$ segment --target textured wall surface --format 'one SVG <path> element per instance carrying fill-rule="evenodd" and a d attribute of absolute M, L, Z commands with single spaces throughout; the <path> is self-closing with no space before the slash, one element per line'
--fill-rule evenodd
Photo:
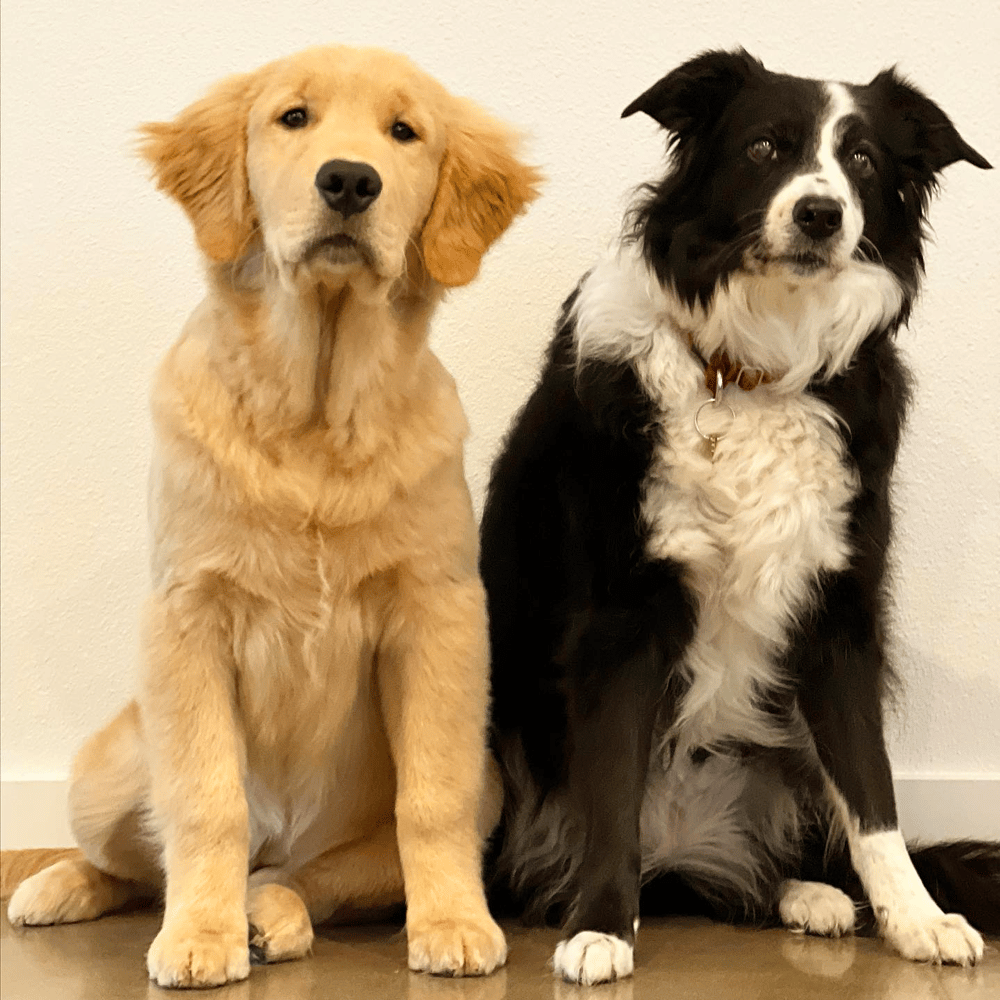
<path fill-rule="evenodd" d="M 436 318 L 434 344 L 457 378 L 474 428 L 466 462 L 478 504 L 498 439 L 530 386 L 559 303 L 617 230 L 630 190 L 659 167 L 663 142 L 648 119 L 619 120 L 620 109 L 674 65 L 705 47 L 744 45 L 776 70 L 862 82 L 893 62 L 939 101 L 974 147 L 1000 165 L 1000 80 L 995 51 L 1000 15 L 989 0 L 802 3 L 798 0 L 725 4 L 697 0 L 675 5 L 621 0 L 606 7 L 514 0 L 454 4 L 371 0 L 367 3 L 146 0 L 8 0 L 3 17 L 2 300 L 2 773 L 5 780 L 62 778 L 80 741 L 123 702 L 133 687 L 137 613 L 146 587 L 144 497 L 149 438 L 146 397 L 152 369 L 201 295 L 200 265 L 182 212 L 153 191 L 131 149 L 136 123 L 171 116 L 217 78 L 311 44 L 334 41 L 399 48 L 447 83 L 527 130 L 530 155 L 549 175 L 544 197 L 491 254 L 476 285 L 454 292 Z M 995 423 L 1000 410 L 1000 292 L 998 288 L 1000 176 L 959 164 L 948 170 L 932 219 L 926 291 L 902 340 L 920 381 L 898 482 L 897 655 L 905 686 L 892 727 L 894 764 L 903 773 L 1000 772 L 1000 672 L 997 667 L 1000 479 Z"/>

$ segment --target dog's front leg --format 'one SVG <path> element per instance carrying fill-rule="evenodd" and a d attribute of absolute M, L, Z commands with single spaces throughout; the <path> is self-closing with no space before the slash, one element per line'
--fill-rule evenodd
<path fill-rule="evenodd" d="M 486 714 L 488 698 L 488 661 L 485 598 L 482 586 L 470 568 L 464 579 L 447 573 L 430 578 L 402 571 L 398 600 L 380 651 L 378 671 L 381 700 L 397 777 L 396 823 L 406 896 L 409 968 L 445 975 L 477 975 L 490 973 L 506 960 L 506 945 L 502 932 L 488 912 L 482 880 L 482 836 L 477 824 L 484 783 Z"/>
<path fill-rule="evenodd" d="M 666 690 L 665 678 L 672 659 L 656 639 L 657 631 L 671 632 L 670 617 L 657 617 L 657 611 L 637 607 L 589 609 L 570 630 L 560 657 L 566 661 L 568 698 L 568 752 L 567 789 L 575 820 L 584 830 L 583 853 L 571 887 L 573 898 L 553 961 L 555 973 L 567 981 L 589 985 L 631 976 L 638 923 L 641 867 L 640 820 L 655 721 Z"/>
<path fill-rule="evenodd" d="M 150 753 L 152 816 L 161 838 L 166 881 L 164 924 L 148 951 L 149 977 L 162 987 L 204 987 L 247 978 L 250 969 L 245 899 L 248 868 L 248 809 L 242 782 L 243 749 L 234 709 L 235 688 L 229 632 L 221 597 L 207 585 L 195 591 L 154 596 L 148 608 L 145 633 L 146 671 L 141 701 L 143 730 Z"/>
<path fill-rule="evenodd" d="M 846 575 L 835 581 L 827 594 L 826 640 L 808 651 L 809 664 L 799 700 L 830 782 L 832 795 L 846 829 L 851 859 L 872 905 L 882 934 L 903 956 L 915 960 L 971 965 L 983 956 L 983 938 L 958 914 L 944 914 L 925 888 L 913 866 L 898 825 L 890 765 L 884 741 L 882 711 L 884 656 L 876 615 L 869 610 L 856 583 Z"/>

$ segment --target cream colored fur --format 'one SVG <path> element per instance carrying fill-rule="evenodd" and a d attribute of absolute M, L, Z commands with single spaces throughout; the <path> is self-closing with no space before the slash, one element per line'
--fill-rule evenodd
<path fill-rule="evenodd" d="M 495 786 L 486 780 L 487 647 L 484 595 L 477 573 L 477 536 L 461 460 L 466 424 L 453 381 L 427 347 L 427 323 L 444 287 L 471 281 L 488 246 L 535 195 L 537 174 L 517 161 L 509 133 L 468 102 L 457 99 L 402 58 L 377 50 L 314 49 L 224 82 L 172 122 L 146 126 L 143 148 L 159 184 L 186 209 L 207 259 L 208 294 L 159 368 L 152 399 L 156 443 L 150 493 L 153 587 L 145 612 L 141 682 L 137 699 L 84 747 L 75 764 L 71 796 L 72 825 L 81 850 L 21 883 L 9 903 L 12 923 L 40 924 L 89 919 L 139 896 L 165 892 L 164 924 L 148 952 L 149 975 L 161 986 L 204 986 L 242 979 L 249 973 L 248 936 L 268 961 L 299 957 L 310 948 L 313 922 L 406 902 L 409 963 L 412 969 L 459 974 L 487 974 L 506 959 L 504 937 L 487 912 L 480 873 L 482 840 L 498 814 Z M 313 182 L 319 166 L 331 159 L 364 161 L 379 171 L 383 190 L 369 209 L 345 219 L 326 205 Z M 288 129 L 280 116 L 302 106 L 309 124 Z M 5 859 L 5 882 L 26 873 L 17 857 Z M 417 138 L 400 142 L 390 129 L 401 120 Z"/>

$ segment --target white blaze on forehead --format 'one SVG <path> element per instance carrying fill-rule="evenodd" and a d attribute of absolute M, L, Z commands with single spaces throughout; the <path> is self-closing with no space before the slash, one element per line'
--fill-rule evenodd
<path fill-rule="evenodd" d="M 828 93 L 829 101 L 826 117 L 821 126 L 816 152 L 816 158 L 819 168 L 815 176 L 818 183 L 830 185 L 833 190 L 833 197 L 837 197 L 846 207 L 853 195 L 850 183 L 837 157 L 837 151 L 843 130 L 844 120 L 856 112 L 856 106 L 846 88 L 840 83 L 826 83 L 825 87 Z"/>
<path fill-rule="evenodd" d="M 838 83 L 823 83 L 828 99 L 822 114 L 812 155 L 804 163 L 801 172 L 790 179 L 775 195 L 768 208 L 765 223 L 765 240 L 771 252 L 779 256 L 790 251 L 800 235 L 793 218 L 795 205 L 804 197 L 822 197 L 835 199 L 843 208 L 842 228 L 831 245 L 834 259 L 845 265 L 851 258 L 865 226 L 861 205 L 837 155 L 846 119 L 857 112 L 857 107 L 846 87 Z"/>

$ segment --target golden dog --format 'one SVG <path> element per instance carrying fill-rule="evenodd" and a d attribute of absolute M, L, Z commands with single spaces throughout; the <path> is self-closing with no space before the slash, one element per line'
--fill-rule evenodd
<path fill-rule="evenodd" d="M 481 847 L 499 809 L 486 777 L 487 651 L 484 595 L 477 572 L 477 535 L 461 460 L 466 424 L 453 381 L 427 346 L 428 321 L 445 288 L 474 279 L 484 252 L 535 195 L 538 173 L 517 161 L 509 131 L 398 56 L 376 51 L 323 47 L 225 81 L 171 122 L 145 126 L 143 148 L 159 184 L 186 209 L 207 262 L 209 293 L 160 367 L 152 397 L 156 444 L 151 489 L 154 588 L 145 615 L 143 676 L 138 699 L 85 745 L 75 764 L 70 797 L 73 831 L 81 849 L 22 882 L 9 902 L 14 925 L 89 920 L 136 897 L 165 891 L 164 922 L 148 953 L 149 976 L 162 986 L 206 986 L 246 978 L 251 955 L 269 961 L 300 957 L 312 946 L 312 922 L 402 902 L 406 891 L 409 968 L 448 974 L 487 974 L 506 960 L 506 941 L 487 911 L 481 879 Z"/>

